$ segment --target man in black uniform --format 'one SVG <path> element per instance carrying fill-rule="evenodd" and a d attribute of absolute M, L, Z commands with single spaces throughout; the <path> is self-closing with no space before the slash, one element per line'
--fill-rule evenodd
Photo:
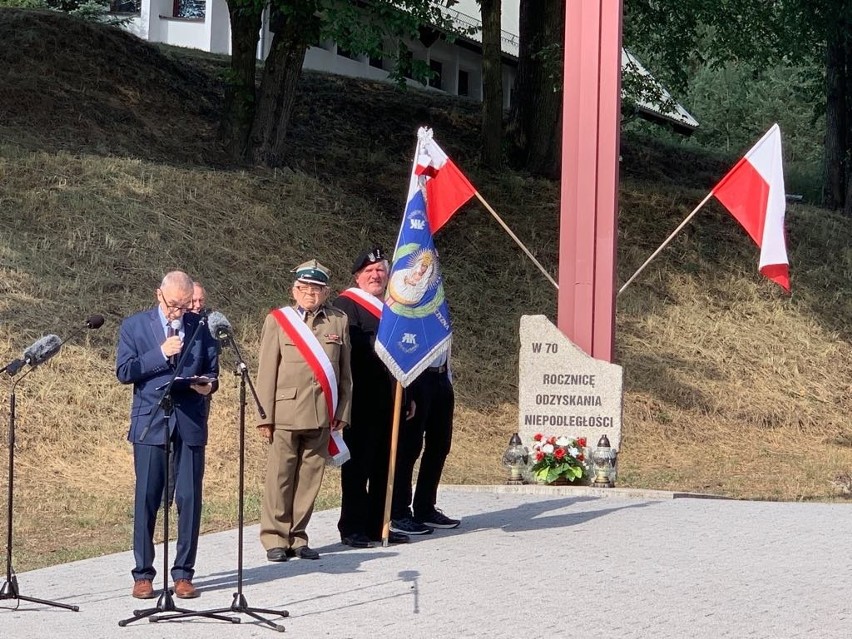
<path fill-rule="evenodd" d="M 359 254 L 352 269 L 356 286 L 345 290 L 335 301 L 333 306 L 345 312 L 349 319 L 353 389 L 351 424 L 342 434 L 352 456 L 341 468 L 342 497 L 341 512 L 338 527 L 343 544 L 359 548 L 373 547 L 372 541 L 381 541 L 387 483 L 393 411 L 395 380 L 375 353 L 374 346 L 383 304 L 382 300 L 388 283 L 388 264 L 380 247 Z M 390 531 L 388 543 L 405 543 L 410 540 L 406 534 Z"/>

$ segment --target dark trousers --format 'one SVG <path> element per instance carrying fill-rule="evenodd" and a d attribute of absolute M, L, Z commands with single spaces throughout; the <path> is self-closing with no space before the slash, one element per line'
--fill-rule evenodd
<path fill-rule="evenodd" d="M 341 512 L 338 528 L 342 536 L 346 536 L 359 533 L 374 539 L 381 539 L 387 484 L 390 450 L 391 416 L 381 411 L 371 420 L 353 420 L 353 425 L 345 429 L 343 435 L 352 457 L 341 468 Z"/>
<path fill-rule="evenodd" d="M 393 519 L 404 518 L 413 514 L 416 519 L 428 516 L 436 506 L 438 488 L 446 459 L 451 449 L 454 405 L 454 391 L 446 372 L 439 373 L 427 370 L 412 384 L 411 392 L 416 405 L 415 416 L 410 420 L 403 420 L 400 426 L 391 515 Z M 412 484 L 414 465 L 423 450 L 415 491 L 412 498 Z"/>
<path fill-rule="evenodd" d="M 173 579 L 193 579 L 201 517 L 205 446 L 186 446 L 175 429 L 172 439 L 175 474 L 175 499 L 178 511 L 177 542 L 171 575 Z M 158 510 L 164 498 L 165 480 L 165 446 L 134 444 L 134 467 L 136 478 L 134 514 L 133 544 L 135 567 L 132 571 L 133 579 L 153 579 L 157 572 L 153 565 L 155 556 L 153 540 Z"/>

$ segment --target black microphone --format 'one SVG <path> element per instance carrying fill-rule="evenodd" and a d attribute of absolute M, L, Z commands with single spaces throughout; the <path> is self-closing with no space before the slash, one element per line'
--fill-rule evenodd
<path fill-rule="evenodd" d="M 170 328 L 174 331 L 175 335 L 179 335 L 179 331 L 182 325 L 182 321 L 179 319 L 173 319 L 170 323 Z M 170 366 L 175 367 L 177 364 L 178 359 L 178 355 L 175 354 L 168 357 Z"/>
<path fill-rule="evenodd" d="M 212 311 L 207 317 L 209 333 L 218 341 L 226 340 L 233 337 L 233 327 L 224 315 L 217 311 Z"/>
<path fill-rule="evenodd" d="M 7 372 L 10 376 L 16 375 L 25 364 L 34 367 L 46 361 L 59 352 L 62 345 L 62 341 L 57 335 L 51 334 L 43 337 L 38 340 L 25 350 L 23 354 L 23 359 L 17 359 L 5 367 Z"/>

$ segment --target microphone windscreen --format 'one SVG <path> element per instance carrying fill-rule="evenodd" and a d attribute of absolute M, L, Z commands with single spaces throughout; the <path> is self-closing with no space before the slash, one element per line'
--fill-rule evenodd
<path fill-rule="evenodd" d="M 99 314 L 95 314 L 88 317 L 85 322 L 86 327 L 90 329 L 97 329 L 101 327 L 104 323 L 104 317 Z"/>
<path fill-rule="evenodd" d="M 215 339 L 219 340 L 224 336 L 229 336 L 232 334 L 233 328 L 225 316 L 221 313 L 217 311 L 213 311 L 208 316 L 208 328 L 211 334 Z"/>
<path fill-rule="evenodd" d="M 62 344 L 61 340 L 57 335 L 51 334 L 39 339 L 24 351 L 24 359 L 31 365 L 37 365 L 47 360 L 58 352 Z"/>
<path fill-rule="evenodd" d="M 182 325 L 182 321 L 179 319 L 175 319 L 171 320 L 170 325 L 173 330 L 177 332 L 181 329 Z"/>

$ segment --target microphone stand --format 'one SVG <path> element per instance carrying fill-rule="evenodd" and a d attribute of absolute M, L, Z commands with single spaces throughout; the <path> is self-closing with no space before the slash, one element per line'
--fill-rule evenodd
<path fill-rule="evenodd" d="M 169 569 L 169 504 L 163 497 L 163 590 L 154 607 L 134 610 L 132 617 L 120 620 L 117 625 L 124 627 L 131 623 L 147 617 L 152 621 L 158 620 L 152 615 L 165 612 L 188 613 L 200 616 L 204 616 L 238 624 L 240 620 L 210 613 L 197 612 L 176 606 L 172 594 L 172 590 L 168 587 Z M 171 436 L 169 425 L 174 406 L 171 394 L 172 388 L 180 370 L 190 351 L 188 347 L 183 349 L 180 357 L 168 382 L 164 388 L 157 407 L 163 409 L 164 439 L 164 480 L 163 491 L 167 491 L 170 478 L 171 450 Z M 202 317 L 186 344 L 191 345 L 196 339 L 200 330 L 206 323 L 206 318 Z M 144 439 L 157 416 L 154 410 L 150 420 L 140 436 L 140 441 Z"/>
<path fill-rule="evenodd" d="M 261 616 L 259 613 L 288 617 L 289 611 L 250 607 L 243 593 L 243 544 L 244 522 L 244 474 L 245 440 L 246 384 L 248 384 L 261 418 L 265 418 L 266 414 L 262 407 L 236 341 L 233 336 L 221 330 L 217 337 L 225 344 L 229 344 L 233 347 L 237 360 L 235 374 L 240 377 L 239 412 L 239 470 L 238 511 L 237 578 L 237 590 L 234 594 L 230 607 L 186 614 L 171 615 L 164 617 L 152 617 L 150 621 L 178 619 L 196 615 L 209 615 L 232 612 L 245 614 L 279 632 L 285 632 L 285 627 Z"/>
<path fill-rule="evenodd" d="M 9 399 L 9 408 L 10 412 L 8 441 L 9 445 L 7 507 L 6 564 L 6 579 L 0 590 L 0 600 L 6 600 L 13 599 L 62 608 L 73 611 L 80 611 L 78 606 L 21 595 L 17 580 L 12 565 L 13 529 L 12 521 L 13 517 L 15 428 L 16 408 L 16 396 L 15 391 L 17 384 L 25 378 L 36 367 L 32 367 L 19 378 L 13 382 Z"/>

